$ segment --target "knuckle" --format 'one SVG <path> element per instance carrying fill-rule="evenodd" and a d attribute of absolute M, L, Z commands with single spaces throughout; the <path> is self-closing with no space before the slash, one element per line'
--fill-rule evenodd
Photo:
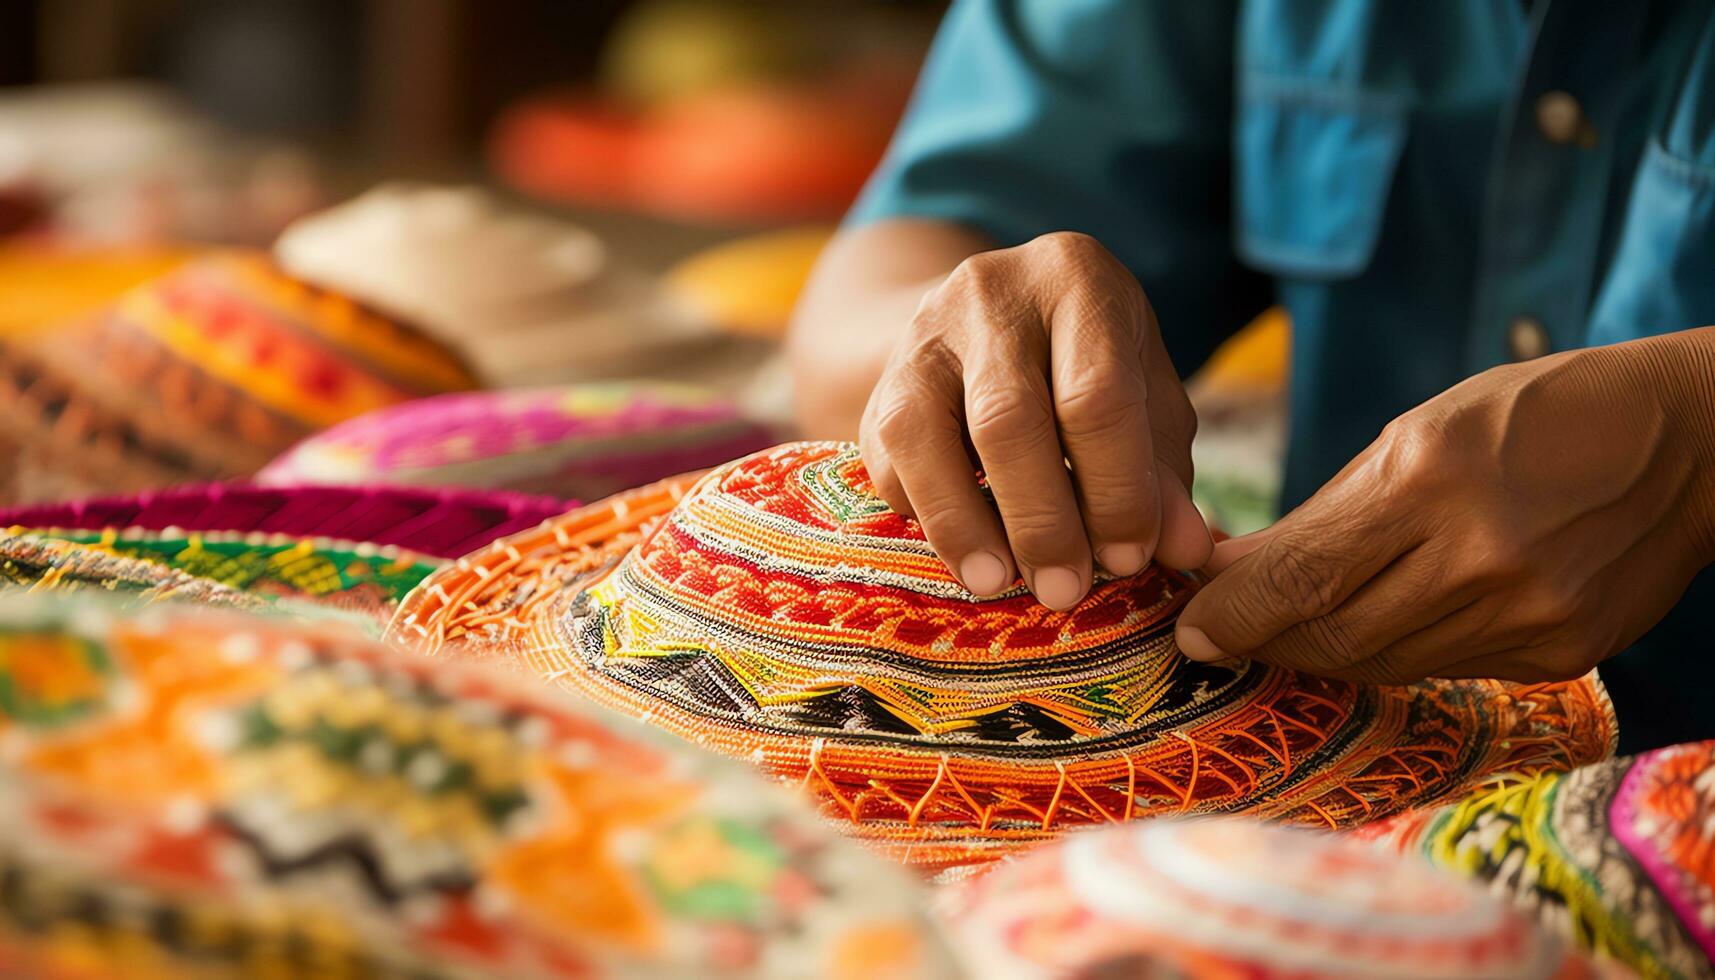
<path fill-rule="evenodd" d="M 1029 567 L 1072 563 L 1085 538 L 1065 516 L 1044 508 L 1014 508 L 1002 511 L 1002 519 L 1010 546 L 1020 562 Z"/>
<path fill-rule="evenodd" d="M 1061 387 L 1056 391 L 1057 413 L 1059 423 L 1068 436 L 1092 436 L 1143 424 L 1147 417 L 1146 406 L 1135 385 L 1129 383 L 1116 372 L 1100 371 Z"/>
<path fill-rule="evenodd" d="M 998 253 L 986 252 L 970 256 L 958 265 L 948 280 L 948 285 L 959 295 L 967 301 L 973 301 L 980 305 L 992 301 L 1006 292 L 1014 278 L 1008 262 Z"/>
<path fill-rule="evenodd" d="M 871 428 L 875 442 L 881 447 L 892 449 L 909 444 L 922 436 L 923 428 L 920 420 L 921 412 L 914 400 L 907 397 L 894 396 L 886 399 L 880 403 Z"/>
<path fill-rule="evenodd" d="M 914 513 L 933 545 L 939 550 L 944 546 L 961 553 L 965 546 L 979 537 L 956 498 L 946 493 L 920 489 L 912 502 Z"/>
<path fill-rule="evenodd" d="M 1414 490 L 1429 486 L 1446 473 L 1447 454 L 1442 451 L 1445 439 L 1441 430 L 1416 414 L 1409 413 L 1388 423 L 1379 441 L 1379 462 L 1383 471 L 1395 485 Z"/>
<path fill-rule="evenodd" d="M 967 409 L 968 420 L 973 440 L 988 453 L 1003 458 L 1016 456 L 1051 445 L 1056 441 L 1052 415 L 1039 395 L 1024 387 L 994 386 L 973 394 Z"/>
<path fill-rule="evenodd" d="M 1330 565 L 1325 561 L 1305 557 L 1296 549 L 1288 545 L 1270 549 L 1263 564 L 1264 584 L 1294 609 L 1307 615 L 1320 615 L 1333 607 L 1339 597 L 1339 583 Z"/>
<path fill-rule="evenodd" d="M 1032 545 L 1040 550 L 1057 551 L 1051 544 L 1058 540 L 1068 538 L 1068 522 L 1064 515 L 1059 514 L 1048 508 L 1036 507 L 1014 507 L 1003 510 L 1002 516 L 1009 538 L 1015 538 L 1028 550 Z"/>
<path fill-rule="evenodd" d="M 1082 263 L 1106 254 L 1105 250 L 1096 239 L 1089 235 L 1081 232 L 1063 230 L 1045 234 L 1033 240 L 1031 244 L 1034 249 L 1043 251 L 1060 260 L 1076 263 Z"/>

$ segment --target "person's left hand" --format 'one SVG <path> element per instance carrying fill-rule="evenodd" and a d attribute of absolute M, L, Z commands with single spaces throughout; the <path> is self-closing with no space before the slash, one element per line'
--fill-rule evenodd
<path fill-rule="evenodd" d="M 1715 327 L 1619 345 L 1572 352 L 1483 372 L 1402 416 L 1312 498 L 1268 529 L 1217 545 L 1210 581 L 1190 602 L 1176 625 L 1181 650 L 1197 661 L 1237 656 L 1364 682 L 1403 683 L 1427 677 L 1496 677 L 1527 682 L 1576 677 L 1641 636 L 1674 605 L 1694 575 L 1715 558 Z"/>

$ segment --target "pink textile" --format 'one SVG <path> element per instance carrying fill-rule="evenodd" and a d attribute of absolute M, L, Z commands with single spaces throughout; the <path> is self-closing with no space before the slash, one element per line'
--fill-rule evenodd
<path fill-rule="evenodd" d="M 461 393 L 422 399 L 368 414 L 309 437 L 259 472 L 255 482 L 266 485 L 343 484 L 477 487 L 593 499 L 683 473 L 724 463 L 780 441 L 775 428 L 746 418 L 736 405 L 707 390 L 674 385 L 612 382 L 535 389 Z"/>
<path fill-rule="evenodd" d="M 114 526 L 159 530 L 263 532 L 306 537 L 323 537 L 401 547 L 436 557 L 456 558 L 505 535 L 532 527 L 577 505 L 576 501 L 498 491 L 336 486 L 264 487 L 233 483 L 186 487 L 122 496 L 0 510 L 0 526 L 47 527 L 98 530 Z"/>

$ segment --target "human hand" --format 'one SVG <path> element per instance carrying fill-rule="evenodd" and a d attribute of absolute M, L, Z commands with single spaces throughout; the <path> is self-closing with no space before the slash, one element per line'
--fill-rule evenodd
<path fill-rule="evenodd" d="M 979 595 L 999 594 L 1019 575 L 1042 603 L 1068 609 L 1086 594 L 1092 582 L 1092 554 L 1109 573 L 1129 576 L 1154 559 L 1178 567 L 1198 567 L 1211 555 L 1211 537 L 1189 494 L 1195 416 L 1160 338 L 1150 305 L 1132 274 L 1091 237 L 1056 232 L 1018 247 L 974 254 L 926 294 L 868 402 L 860 427 L 860 448 L 877 491 L 896 511 L 917 517 L 929 541 L 968 590 Z M 973 475 L 973 461 L 984 470 L 995 503 L 985 499 Z"/>
<path fill-rule="evenodd" d="M 1695 574 L 1715 557 L 1715 327 L 1614 346 L 1571 352 L 1484 372 L 1400 417 L 1315 496 L 1267 530 L 1220 544 L 1209 566 L 1215 577 L 1190 602 L 1177 623 L 1179 646 L 1193 660 L 1237 655 L 1316 673 L 1368 682 L 1403 683 L 1427 677 L 1495 677 L 1525 682 L 1576 677 L 1636 640 L 1671 609 Z"/>

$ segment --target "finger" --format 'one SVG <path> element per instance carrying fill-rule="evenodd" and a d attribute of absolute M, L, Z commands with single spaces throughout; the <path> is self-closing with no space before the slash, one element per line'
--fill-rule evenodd
<path fill-rule="evenodd" d="M 1414 683 L 1428 676 L 1450 676 L 1446 672 L 1462 662 L 1483 657 L 1511 645 L 1510 641 L 1493 638 L 1493 625 L 1497 615 L 1497 606 L 1488 595 L 1469 596 L 1438 618 L 1378 648 L 1370 658 L 1373 662 L 1368 667 L 1330 673 L 1343 679 L 1386 684 Z"/>
<path fill-rule="evenodd" d="M 1186 485 L 1174 470 L 1158 461 L 1157 471 L 1162 503 L 1162 525 L 1154 558 L 1162 564 L 1181 569 L 1204 568 L 1216 547 L 1206 522 L 1196 506 Z"/>
<path fill-rule="evenodd" d="M 1145 336 L 1143 353 L 1149 390 L 1154 393 L 1149 405 L 1157 484 L 1161 500 L 1162 523 L 1155 560 L 1175 568 L 1196 568 L 1208 562 L 1214 543 L 1210 527 L 1193 500 L 1194 468 L 1191 456 L 1191 443 L 1198 426 L 1195 413 L 1153 322 L 1151 313 L 1151 327 Z"/>
<path fill-rule="evenodd" d="M 1161 500 L 1158 488 L 1143 366 L 1139 348 L 1141 297 L 1070 295 L 1059 300 L 1050 319 L 1052 392 L 1061 445 L 1072 466 L 1073 481 L 1085 529 L 1103 567 L 1117 576 L 1139 572 L 1155 553 L 1161 524 Z"/>
<path fill-rule="evenodd" d="M 1022 365 L 1043 363 L 1030 352 L 990 348 L 977 355 L 966 371 L 966 411 L 970 435 L 981 461 L 1019 571 L 1040 602 L 1054 609 L 1071 608 L 1089 590 L 1091 557 L 1059 438 L 1045 375 Z"/>
<path fill-rule="evenodd" d="M 1330 612 L 1290 626 L 1249 652 L 1251 659 L 1293 669 L 1367 683 L 1400 683 L 1420 679 L 1440 662 L 1407 655 L 1418 651 L 1395 646 L 1400 640 L 1436 623 L 1465 605 L 1468 598 L 1446 586 L 1441 559 L 1422 546 L 1406 552 L 1384 568 Z"/>
<path fill-rule="evenodd" d="M 958 376 L 938 377 L 913 369 L 878 397 L 876 409 L 861 431 L 860 447 L 878 491 L 897 511 L 915 516 L 930 544 L 967 590 L 980 597 L 1002 593 L 1016 578 L 1005 536 L 994 508 L 982 494 L 965 448 Z"/>
<path fill-rule="evenodd" d="M 1332 486 L 1281 521 L 1265 543 L 1215 576 L 1188 604 L 1176 627 L 1181 650 L 1191 659 L 1218 659 L 1223 656 L 1247 655 L 1289 628 L 1332 612 L 1375 575 L 1422 539 L 1406 514 L 1385 494 L 1364 495 L 1347 486 Z"/>
<path fill-rule="evenodd" d="M 1528 642 L 1509 643 L 1504 641 L 1494 644 L 1494 649 L 1436 668 L 1429 676 L 1452 679 L 1495 679 L 1529 684 L 1570 680 L 1581 676 L 1594 668 L 1601 658 L 1598 642 L 1588 635 L 1561 634 Z M 1461 645 L 1451 644 L 1441 648 L 1457 650 Z"/>

